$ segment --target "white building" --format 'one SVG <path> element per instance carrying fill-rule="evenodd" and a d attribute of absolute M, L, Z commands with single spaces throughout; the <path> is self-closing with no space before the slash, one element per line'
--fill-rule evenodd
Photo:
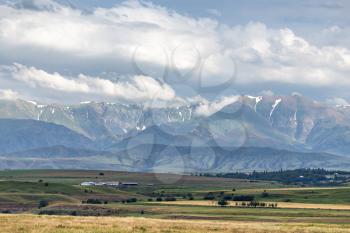
<path fill-rule="evenodd" d="M 79 185 L 84 186 L 94 186 L 95 184 L 95 182 L 83 182 Z"/>
<path fill-rule="evenodd" d="M 79 185 L 84 186 L 103 186 L 118 187 L 120 184 L 121 183 L 117 181 L 107 182 L 96 182 L 86 181 L 88 182 L 83 182 Z"/>

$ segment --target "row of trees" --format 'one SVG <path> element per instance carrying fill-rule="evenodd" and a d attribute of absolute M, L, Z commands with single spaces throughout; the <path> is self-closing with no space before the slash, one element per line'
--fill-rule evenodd
<path fill-rule="evenodd" d="M 205 194 L 203 198 L 205 200 L 215 200 L 217 197 L 223 200 L 230 201 L 253 201 L 255 197 L 252 195 L 232 195 L 234 194 L 228 195 L 224 195 L 224 194 L 217 196 L 214 193 L 210 192 L 206 194 Z"/>
<path fill-rule="evenodd" d="M 297 183 L 308 184 L 319 184 L 328 180 L 326 176 L 334 174 L 350 175 L 350 172 L 342 171 L 330 171 L 323 169 L 312 169 L 309 168 L 305 169 L 286 170 L 272 171 L 259 171 L 261 172 L 254 171 L 250 173 L 243 172 L 227 173 L 219 173 L 215 174 L 205 173 L 197 173 L 191 175 L 198 176 L 219 177 L 244 179 L 255 180 L 278 181 L 287 184 Z"/>
<path fill-rule="evenodd" d="M 249 202 L 236 202 L 235 205 L 237 207 L 256 208 L 277 208 L 278 204 L 276 203 L 268 203 L 255 201 L 251 201 Z M 223 207 L 229 205 L 229 202 L 223 199 L 222 199 L 218 201 L 218 205 Z"/>

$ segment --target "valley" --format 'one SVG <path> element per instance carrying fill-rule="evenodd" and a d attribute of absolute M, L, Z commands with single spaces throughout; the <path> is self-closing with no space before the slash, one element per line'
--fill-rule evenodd
<path fill-rule="evenodd" d="M 173 174 L 158 174 L 105 171 L 69 170 L 15 170 L 0 172 L 0 219 L 0 226 L 3 232 L 21 232 L 46 233 L 57 232 L 61 233 L 74 232 L 79 229 L 85 232 L 192 232 L 212 231 L 227 232 L 310 232 L 349 232 L 350 200 L 348 194 L 350 190 L 350 186 L 346 185 L 333 187 L 302 187 L 294 185 L 286 185 L 273 181 L 264 181 L 196 176 L 181 176 Z M 80 186 L 85 181 L 103 182 L 116 181 L 127 183 L 134 182 L 138 186 L 130 187 Z M 255 202 L 276 204 L 276 207 L 251 207 L 243 206 L 241 201 L 231 201 L 228 197 L 242 198 L 253 196 Z M 222 199 L 227 199 L 228 205 L 221 206 L 217 203 Z"/>

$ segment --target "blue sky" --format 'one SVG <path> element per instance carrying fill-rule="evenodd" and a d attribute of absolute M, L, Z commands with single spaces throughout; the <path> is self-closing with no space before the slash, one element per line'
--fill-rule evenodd
<path fill-rule="evenodd" d="M 197 17 L 217 17 L 220 21 L 230 25 L 235 25 L 241 23 L 246 23 L 252 21 L 260 21 L 274 27 L 292 27 L 298 31 L 298 26 L 303 25 L 307 27 L 313 27 L 322 28 L 326 26 L 334 26 L 332 25 L 346 26 L 350 17 L 347 13 L 350 9 L 350 2 L 345 0 L 325 1 L 311 0 L 297 0 L 293 1 L 281 0 L 252 0 L 248 1 L 240 0 L 236 1 L 226 0 L 217 1 L 205 0 L 179 0 L 175 1 L 169 0 L 153 0 L 153 4 L 161 5 L 177 11 L 182 14 L 186 14 Z M 109 8 L 124 1 L 114 0 L 92 0 L 88 1 L 80 0 L 59 0 L 63 3 L 70 3 L 75 6 L 84 9 L 92 9 L 96 7 L 104 7 Z M 212 13 L 212 10 L 216 10 L 218 14 Z"/>
<path fill-rule="evenodd" d="M 140 1 L 80 0 L 0 0 L 0 97 L 27 98 L 55 102 L 71 102 L 89 99 L 99 101 L 121 101 L 142 103 L 156 99 L 173 102 L 186 102 L 190 99 L 207 98 L 211 99 L 240 94 L 262 95 L 268 93 L 288 95 L 294 91 L 319 100 L 346 104 L 350 97 L 348 90 L 350 83 L 348 75 L 350 70 L 350 31 L 348 23 L 350 19 L 350 2 L 345 0 L 295 1 L 260 0 L 249 1 L 169 0 Z M 138 94 L 134 96 L 127 93 L 131 91 Z"/>

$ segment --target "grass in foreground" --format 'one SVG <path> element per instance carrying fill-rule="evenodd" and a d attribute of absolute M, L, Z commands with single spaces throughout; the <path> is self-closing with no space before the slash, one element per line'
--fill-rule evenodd
<path fill-rule="evenodd" d="M 317 224 L 295 223 L 281 223 L 259 222 L 226 222 L 202 220 L 163 220 L 157 219 L 135 218 L 101 217 L 70 217 L 23 215 L 0 215 L 0 228 L 2 233 L 18 233 L 22 232 L 37 233 L 111 233 L 142 232 L 186 232 L 190 233 L 201 232 L 221 232 L 226 233 L 230 232 L 247 233 L 262 232 L 283 233 L 296 232 L 319 233 L 323 232 L 327 233 L 332 232 L 350 232 L 350 230 L 347 226 L 340 224 Z"/>

